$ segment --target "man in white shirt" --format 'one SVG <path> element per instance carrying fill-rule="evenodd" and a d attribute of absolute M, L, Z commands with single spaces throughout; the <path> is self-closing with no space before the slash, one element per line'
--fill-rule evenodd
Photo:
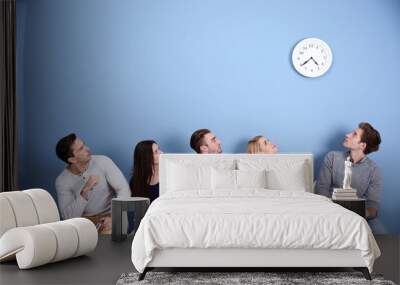
<path fill-rule="evenodd" d="M 107 234 L 111 233 L 111 199 L 115 197 L 123 198 L 130 197 L 130 191 L 129 186 L 123 174 L 110 158 L 100 155 L 91 155 L 90 149 L 85 145 L 83 141 L 74 134 L 70 134 L 59 140 L 56 146 L 56 155 L 68 165 L 57 178 L 55 183 L 58 199 L 58 203 L 61 214 L 64 219 L 83 216 L 88 218 L 94 222 L 99 228 L 99 232 Z"/>

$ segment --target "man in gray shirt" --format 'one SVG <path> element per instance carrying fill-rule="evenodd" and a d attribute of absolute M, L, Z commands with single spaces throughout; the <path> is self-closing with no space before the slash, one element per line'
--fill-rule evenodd
<path fill-rule="evenodd" d="M 379 208 L 380 200 L 380 196 L 383 189 L 381 173 L 377 165 L 372 160 L 367 157 L 367 154 L 378 150 L 381 140 L 379 132 L 372 127 L 369 123 L 360 123 L 357 129 L 346 135 L 342 145 L 350 151 L 345 152 L 331 151 L 325 157 L 321 167 L 316 187 L 317 193 L 328 197 L 332 197 L 333 188 L 342 188 L 344 173 L 344 162 L 348 156 L 352 163 L 352 174 L 351 187 L 357 190 L 357 197 L 366 199 L 366 213 L 367 219 L 372 219 L 376 217 Z"/>
<path fill-rule="evenodd" d="M 130 188 L 123 174 L 110 158 L 100 155 L 91 155 L 90 149 L 74 134 L 70 134 L 58 141 L 56 148 L 56 153 L 59 158 L 68 164 L 57 178 L 55 183 L 58 199 L 58 204 L 61 214 L 64 219 L 83 216 L 87 217 L 100 226 L 100 233 L 111 233 L 111 199 L 116 196 L 120 198 L 130 197 Z"/>

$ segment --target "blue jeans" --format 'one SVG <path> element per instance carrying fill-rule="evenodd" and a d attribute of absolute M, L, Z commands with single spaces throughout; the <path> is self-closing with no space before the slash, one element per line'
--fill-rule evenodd
<path fill-rule="evenodd" d="M 135 226 L 134 213 L 133 211 L 129 211 L 127 212 L 128 220 L 128 225 L 127 234 L 129 234 L 133 231 Z"/>
<path fill-rule="evenodd" d="M 374 235 L 375 234 L 386 234 L 387 232 L 387 230 L 383 224 L 379 219 L 380 218 L 375 218 L 367 221 Z"/>

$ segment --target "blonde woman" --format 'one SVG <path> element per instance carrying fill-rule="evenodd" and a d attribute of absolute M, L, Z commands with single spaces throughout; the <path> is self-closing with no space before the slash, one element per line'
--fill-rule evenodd
<path fill-rule="evenodd" d="M 278 149 L 276 145 L 262 136 L 256 136 L 248 142 L 247 149 L 247 153 L 254 154 L 260 153 L 261 154 L 274 154 L 278 152 Z"/>

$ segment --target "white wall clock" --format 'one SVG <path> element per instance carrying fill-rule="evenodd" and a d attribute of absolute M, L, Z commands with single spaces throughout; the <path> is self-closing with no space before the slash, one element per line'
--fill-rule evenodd
<path fill-rule="evenodd" d="M 297 72 L 304 76 L 309 77 L 318 77 L 322 75 L 328 71 L 331 66 L 333 58 L 331 50 L 327 43 L 317 38 L 307 38 L 297 43 L 292 52 L 292 61 L 293 65 Z"/>

